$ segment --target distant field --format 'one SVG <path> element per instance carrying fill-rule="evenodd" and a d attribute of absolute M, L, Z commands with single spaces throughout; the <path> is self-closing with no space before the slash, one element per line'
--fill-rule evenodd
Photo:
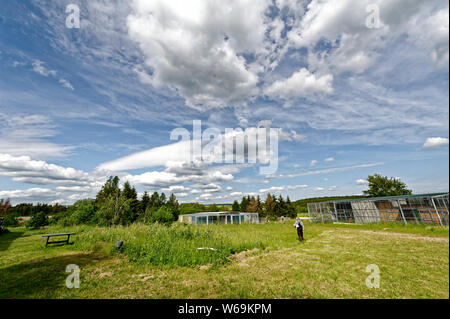
<path fill-rule="evenodd" d="M 169 228 L 156 225 L 133 225 L 129 227 L 104 228 L 84 226 L 66 228 L 50 227 L 44 230 L 29 231 L 22 228 L 11 228 L 9 233 L 0 236 L 0 298 L 449 298 L 449 229 L 439 229 L 433 226 L 392 224 L 386 225 L 338 225 L 306 224 L 305 243 L 299 243 L 292 222 L 283 223 L 195 226 L 175 225 Z M 45 247 L 45 241 L 40 234 L 75 230 L 74 245 Z M 68 264 L 77 264 L 81 269 L 81 283 L 79 289 L 68 289 L 65 285 L 66 274 L 65 269 Z M 380 270 L 380 288 L 367 289 L 365 281 L 368 274 L 365 270 L 368 264 L 377 264 Z M 117 252 L 113 246 L 119 238 L 125 241 L 122 252 Z M 202 249 L 198 247 L 210 247 L 216 250 Z"/>

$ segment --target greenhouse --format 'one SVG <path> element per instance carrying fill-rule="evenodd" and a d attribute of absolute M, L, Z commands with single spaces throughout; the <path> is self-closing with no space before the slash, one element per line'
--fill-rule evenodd
<path fill-rule="evenodd" d="M 445 193 L 439 193 L 396 196 L 365 198 L 361 198 L 346 200 L 338 200 L 314 203 L 308 203 L 308 211 L 311 222 L 319 222 L 323 223 L 330 222 L 353 223 L 403 222 L 404 224 L 413 223 L 427 223 L 442 226 L 449 224 L 449 213 L 448 209 L 449 201 L 449 192 Z"/>
<path fill-rule="evenodd" d="M 179 216 L 179 222 L 187 223 L 192 224 L 207 224 L 205 225 L 214 224 L 230 224 L 253 223 L 259 223 L 259 218 L 258 213 L 242 212 L 199 212 L 201 213 L 188 214 Z"/>

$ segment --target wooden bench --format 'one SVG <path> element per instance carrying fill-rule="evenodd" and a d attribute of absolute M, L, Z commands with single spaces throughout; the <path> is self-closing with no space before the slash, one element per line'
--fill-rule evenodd
<path fill-rule="evenodd" d="M 63 243 L 69 244 L 70 235 L 74 235 L 77 233 L 60 233 L 56 234 L 50 234 L 42 235 L 42 237 L 47 237 L 46 246 L 50 244 Z M 67 238 L 66 240 L 56 241 L 49 241 L 50 237 L 56 237 L 58 236 L 67 236 Z"/>

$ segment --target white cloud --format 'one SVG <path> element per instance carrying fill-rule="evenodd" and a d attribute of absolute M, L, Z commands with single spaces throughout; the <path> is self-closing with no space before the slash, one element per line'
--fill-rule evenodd
<path fill-rule="evenodd" d="M 57 75 L 57 71 L 48 69 L 42 64 L 46 64 L 45 63 L 39 60 L 35 60 L 32 64 L 33 68 L 33 71 L 41 75 L 46 77 L 50 75 L 52 76 L 56 76 Z"/>
<path fill-rule="evenodd" d="M 328 189 L 328 191 L 333 191 L 337 190 L 337 186 L 330 186 Z"/>
<path fill-rule="evenodd" d="M 55 70 L 47 69 L 44 65 L 45 63 L 39 60 L 35 60 L 32 64 L 33 68 L 33 71 L 41 75 L 46 77 L 50 76 L 54 78 L 58 77 L 57 76 L 57 71 Z M 63 78 L 59 78 L 58 82 L 64 87 L 69 89 L 74 90 L 74 89 L 71 83 L 67 80 Z M 14 67 L 18 65 L 14 64 Z"/>
<path fill-rule="evenodd" d="M 59 81 L 60 84 L 62 84 L 62 86 L 72 90 L 74 90 L 74 89 L 71 83 L 67 80 L 63 78 L 60 78 Z"/>
<path fill-rule="evenodd" d="M 167 188 L 163 188 L 162 191 L 167 192 L 181 192 L 188 191 L 191 189 L 188 187 L 186 187 L 182 185 L 173 185 Z"/>
<path fill-rule="evenodd" d="M 356 179 L 356 184 L 359 185 L 367 185 L 368 183 L 368 181 L 363 179 L 358 179 L 357 181 Z"/>
<path fill-rule="evenodd" d="M 174 195 L 178 198 L 183 198 L 188 196 L 188 193 L 184 192 L 179 192 L 181 193 L 174 193 Z"/>
<path fill-rule="evenodd" d="M 148 83 L 157 88 L 169 87 L 177 91 L 185 100 L 187 105 L 198 109 L 244 104 L 257 93 L 258 72 L 261 67 L 260 62 L 250 66 L 242 56 L 243 53 L 260 54 L 265 47 L 267 25 L 268 21 L 265 17 L 265 12 L 271 1 L 183 1 L 167 1 L 157 0 L 151 1 L 137 0 L 132 3 L 133 13 L 128 16 L 127 21 L 128 31 L 131 39 L 137 42 L 146 57 L 145 65 L 152 70 L 151 74 L 141 70 L 137 71 L 142 81 Z"/>
<path fill-rule="evenodd" d="M 326 162 L 330 162 L 334 161 L 334 158 L 333 157 L 329 157 L 324 160 Z"/>
<path fill-rule="evenodd" d="M 228 195 L 231 197 L 241 196 L 244 194 L 241 192 L 232 192 Z"/>
<path fill-rule="evenodd" d="M 322 187 L 317 187 L 313 189 L 316 191 L 322 191 L 325 189 Z"/>
<path fill-rule="evenodd" d="M 316 160 L 311 160 L 310 165 L 312 167 L 316 165 L 317 165 L 318 161 Z"/>
<path fill-rule="evenodd" d="M 0 175 L 11 177 L 13 181 L 34 184 L 82 185 L 86 185 L 94 181 L 89 175 L 88 173 L 69 167 L 64 167 L 38 160 L 33 160 L 27 156 L 20 156 L 18 157 L 7 154 L 0 154 Z"/>
<path fill-rule="evenodd" d="M 333 92 L 332 84 L 333 76 L 329 74 L 318 76 L 303 68 L 302 68 L 298 71 L 293 73 L 290 78 L 278 80 L 273 83 L 264 90 L 264 93 L 268 96 L 272 98 L 285 100 L 289 100 L 293 98 L 304 98 L 313 99 L 324 94 L 329 94 Z"/>
<path fill-rule="evenodd" d="M 260 193 L 273 192 L 280 192 L 286 190 L 294 190 L 308 187 L 308 185 L 290 185 L 286 186 L 282 185 L 284 186 L 273 186 L 269 188 L 259 190 Z"/>
<path fill-rule="evenodd" d="M 299 189 L 303 188 L 307 188 L 309 186 L 307 185 L 288 185 L 286 188 L 286 189 L 291 190 Z"/>
<path fill-rule="evenodd" d="M 432 138 L 427 138 L 426 142 L 423 145 L 424 148 L 431 148 L 443 146 L 445 145 L 449 145 L 449 140 L 448 138 L 438 137 L 430 137 Z"/>
<path fill-rule="evenodd" d="M 287 177 L 291 177 L 290 178 L 294 177 L 305 176 L 323 174 L 330 173 L 339 172 L 357 169 L 362 168 L 372 167 L 381 165 L 385 164 L 382 162 L 378 162 L 376 163 L 372 163 L 356 165 L 340 167 L 319 170 L 309 171 L 300 173 L 296 173 L 287 175 Z"/>
<path fill-rule="evenodd" d="M 32 157 L 41 159 L 46 158 L 57 158 L 66 156 L 68 152 L 72 147 L 60 145 L 44 140 L 57 134 L 52 123 L 51 119 L 45 116 L 36 114 L 28 115 L 4 113 L 0 115 L 0 149 L 2 153 L 7 153 L 14 156 L 27 155 Z"/>
<path fill-rule="evenodd" d="M 433 14 L 421 15 L 413 17 L 409 22 L 408 27 L 408 32 L 410 36 L 410 41 L 426 51 L 430 51 L 430 58 L 438 65 L 444 65 L 449 62 L 449 12 L 448 7 L 438 11 Z M 429 32 L 424 32 L 425 29 Z"/>

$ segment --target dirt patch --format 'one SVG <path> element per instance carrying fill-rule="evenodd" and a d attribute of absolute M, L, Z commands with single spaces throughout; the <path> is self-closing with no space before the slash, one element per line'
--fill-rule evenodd
<path fill-rule="evenodd" d="M 155 278 L 155 276 L 150 274 L 139 274 L 134 276 L 139 278 L 137 279 L 141 281 L 143 282 L 147 281 L 147 280 Z"/>
<path fill-rule="evenodd" d="M 103 272 L 105 273 L 100 273 L 99 275 L 99 279 L 100 278 L 110 277 L 114 275 L 113 274 L 112 272 Z"/>
<path fill-rule="evenodd" d="M 247 250 L 243 251 L 236 254 L 234 254 L 229 258 L 232 260 L 241 261 L 246 258 L 246 257 L 254 254 L 260 250 L 257 248 L 253 248 L 255 249 Z"/>
<path fill-rule="evenodd" d="M 446 237 L 438 237 L 426 236 L 410 234 L 403 233 L 387 232 L 381 231 L 363 230 L 359 230 L 353 229 L 355 230 L 343 230 L 346 232 L 357 232 L 370 234 L 377 235 L 387 236 L 387 237 L 403 239 L 411 239 L 427 241 L 444 242 L 448 243 L 450 238 Z"/>

